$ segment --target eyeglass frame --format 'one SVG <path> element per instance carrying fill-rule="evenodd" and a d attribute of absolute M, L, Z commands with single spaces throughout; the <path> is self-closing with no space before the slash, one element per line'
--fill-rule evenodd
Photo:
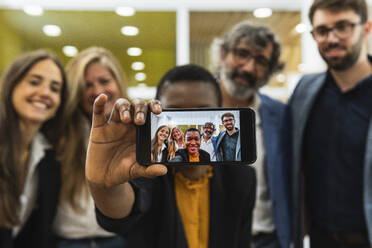
<path fill-rule="evenodd" d="M 255 64 L 255 68 L 257 69 L 257 65 L 259 65 L 258 68 L 260 68 L 261 71 L 265 72 L 269 71 L 270 68 L 272 64 L 270 60 L 265 57 L 265 56 L 261 54 L 254 56 L 253 57 L 253 53 L 248 49 L 244 48 L 233 48 L 231 52 L 232 52 L 233 58 L 235 62 L 241 64 L 245 64 L 251 61 L 251 59 L 254 59 Z M 237 53 L 240 51 L 248 52 L 245 58 L 241 58 L 239 59 Z M 264 64 L 260 63 L 260 60 L 262 63 L 263 59 L 265 61 Z M 238 60 L 242 60 L 240 61 L 236 61 Z M 245 60 L 245 61 L 241 61 L 243 60 Z"/>
<path fill-rule="evenodd" d="M 236 121 L 235 120 L 235 118 L 231 117 L 231 118 L 224 120 L 222 120 L 223 123 L 230 122 Z"/>
<path fill-rule="evenodd" d="M 321 25 L 317 27 L 310 31 L 310 32 L 315 40 L 319 42 L 325 41 L 328 37 L 330 32 L 334 32 L 333 33 L 337 38 L 341 39 L 345 39 L 351 36 L 356 26 L 365 24 L 365 20 L 363 23 L 363 21 L 355 23 L 347 21 L 341 21 L 334 24 L 333 27 L 328 28 L 328 27 Z M 346 27 L 351 27 L 350 32 L 347 36 L 343 37 L 340 37 L 337 33 L 337 25 L 341 25 L 340 24 L 346 25 Z M 317 35 L 314 33 L 316 33 L 316 29 L 318 28 L 321 27 L 325 28 L 326 34 L 325 33 L 324 37 L 316 38 Z"/>

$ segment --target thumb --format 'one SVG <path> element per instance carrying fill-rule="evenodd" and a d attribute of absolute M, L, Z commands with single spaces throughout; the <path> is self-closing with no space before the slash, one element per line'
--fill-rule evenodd
<path fill-rule="evenodd" d="M 107 101 L 107 96 L 104 94 L 100 94 L 95 100 L 94 102 L 93 109 L 92 126 L 93 128 L 98 127 L 104 125 L 107 121 L 107 117 L 106 119 L 104 108 Z"/>

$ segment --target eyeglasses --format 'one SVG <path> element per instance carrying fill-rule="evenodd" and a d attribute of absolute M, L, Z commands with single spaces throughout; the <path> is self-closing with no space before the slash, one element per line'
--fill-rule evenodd
<path fill-rule="evenodd" d="M 235 48 L 234 50 L 233 48 L 233 53 L 234 59 L 237 64 L 243 64 L 247 63 L 253 59 L 254 59 L 256 67 L 257 70 L 264 71 L 268 70 L 270 66 L 270 61 L 262 55 L 260 55 L 254 56 L 251 51 L 250 51 L 246 49 Z"/>
<path fill-rule="evenodd" d="M 224 119 L 223 122 L 230 122 L 234 121 L 234 118 L 230 118 L 228 119 Z"/>
<path fill-rule="evenodd" d="M 353 23 L 345 21 L 340 21 L 342 22 L 337 22 L 333 27 L 329 28 L 325 26 L 319 26 L 314 28 L 311 32 L 313 36 L 316 41 L 321 42 L 326 40 L 330 32 L 332 31 L 334 35 L 338 37 L 340 39 L 344 39 L 349 37 L 352 33 L 355 27 L 355 26 L 364 24 L 364 22 L 357 23 Z"/>

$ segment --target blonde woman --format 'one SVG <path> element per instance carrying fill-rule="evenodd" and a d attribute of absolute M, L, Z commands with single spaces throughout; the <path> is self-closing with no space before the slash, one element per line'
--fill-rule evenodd
<path fill-rule="evenodd" d="M 80 247 L 92 247 L 86 245 L 93 245 L 98 248 L 103 247 L 107 248 L 124 247 L 124 243 L 123 239 L 100 228 L 96 222 L 94 204 L 85 182 L 85 159 L 94 100 L 99 94 L 103 93 L 107 95 L 108 103 L 105 109 L 105 114 L 109 115 L 112 108 L 116 100 L 120 97 L 126 97 L 126 91 L 127 85 L 119 63 L 113 55 L 107 49 L 96 47 L 91 47 L 83 51 L 68 63 L 66 70 L 68 81 L 68 88 L 70 95 L 67 105 L 67 109 L 65 117 L 67 121 L 64 130 L 64 138 L 58 148 L 59 153 L 59 157 L 62 162 L 62 187 L 60 200 L 56 220 L 54 224 L 54 232 L 59 236 L 57 248 Z"/>
<path fill-rule="evenodd" d="M 185 144 L 184 135 L 180 128 L 178 127 L 173 127 L 171 131 L 170 141 L 168 147 L 168 160 L 174 158 L 175 156 L 175 154 L 178 149 L 182 149 L 186 147 Z"/>

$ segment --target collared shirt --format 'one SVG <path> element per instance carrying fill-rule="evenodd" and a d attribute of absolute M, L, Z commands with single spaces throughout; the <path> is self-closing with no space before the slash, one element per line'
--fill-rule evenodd
<path fill-rule="evenodd" d="M 197 155 L 198 156 L 192 157 L 194 156 L 189 155 L 189 162 L 200 162 L 199 156 L 199 152 Z"/>
<path fill-rule="evenodd" d="M 320 92 L 310 113 L 304 139 L 304 170 L 307 207 L 311 223 L 325 229 L 332 231 L 348 232 L 365 231 L 366 227 L 363 206 L 363 169 L 367 133 L 372 111 L 372 75 L 362 80 L 353 88 L 343 93 L 334 81 L 332 75 L 328 72 L 324 87 Z"/>
<path fill-rule="evenodd" d="M 236 132 L 231 135 L 229 135 L 226 129 L 226 133 L 222 140 L 221 144 L 223 151 L 223 161 L 235 161 L 236 155 L 236 150 L 237 142 L 239 134 L 239 131 L 236 127 Z"/>
<path fill-rule="evenodd" d="M 83 211 L 76 211 L 69 202 L 65 201 L 60 202 L 53 226 L 54 232 L 60 237 L 68 239 L 75 239 L 93 237 L 111 237 L 115 235 L 115 234 L 106 231 L 99 226 L 96 219 L 95 214 L 95 208 L 94 201 L 86 185 L 84 185 L 82 192 L 77 201 L 79 207 Z"/>
<path fill-rule="evenodd" d="M 75 239 L 97 237 L 111 237 L 117 234 L 109 232 L 100 227 L 97 222 L 95 212 L 95 206 L 94 201 L 89 191 L 88 187 L 85 183 L 81 190 L 81 195 L 76 195 L 77 199 L 76 203 L 79 210 L 74 209 L 69 201 L 65 200 L 59 202 L 57 212 L 54 221 L 53 226 L 53 230 L 55 234 L 62 238 L 69 239 Z M 87 149 L 90 126 L 90 121 L 87 120 L 86 125 L 85 134 L 87 138 L 86 141 L 85 147 Z M 84 211 L 79 211 L 80 208 Z M 80 166 L 79 164 L 74 166 Z"/>
<path fill-rule="evenodd" d="M 175 172 L 175 190 L 177 206 L 181 217 L 188 245 L 189 248 L 208 248 L 209 237 L 210 207 L 209 205 L 210 201 L 210 179 L 213 175 L 211 166 L 208 166 L 208 172 L 203 177 L 198 180 L 191 180 L 185 177 L 179 172 Z"/>
<path fill-rule="evenodd" d="M 42 133 L 37 133 L 31 144 L 30 156 L 27 163 L 27 173 L 23 191 L 20 197 L 21 208 L 20 211 L 20 217 L 21 225 L 13 228 L 13 236 L 16 236 L 20 231 L 30 216 L 36 204 L 38 188 L 39 175 L 37 169 L 37 165 L 42 159 L 45 155 L 45 150 L 52 147 L 51 146 Z"/>
<path fill-rule="evenodd" d="M 274 231 L 275 227 L 273 215 L 272 204 L 271 198 L 269 193 L 268 180 L 266 158 L 266 154 L 263 137 L 262 122 L 258 111 L 261 105 L 260 97 L 257 95 L 254 96 L 254 101 L 251 107 L 256 113 L 256 137 L 257 155 L 257 159 L 253 166 L 256 171 L 257 182 L 256 191 L 256 196 L 255 207 L 253 213 L 252 233 L 255 234 L 262 232 L 263 233 L 269 233 Z"/>
<path fill-rule="evenodd" d="M 157 155 L 157 162 L 161 162 L 162 160 L 163 150 L 167 149 L 167 147 L 165 143 L 163 143 L 161 148 L 161 152 Z"/>
<path fill-rule="evenodd" d="M 200 148 L 206 151 L 210 154 L 211 161 L 216 161 L 216 156 L 214 147 L 212 141 L 212 137 L 209 138 L 207 142 L 203 139 L 205 138 L 203 136 L 201 139 L 201 144 Z"/>

